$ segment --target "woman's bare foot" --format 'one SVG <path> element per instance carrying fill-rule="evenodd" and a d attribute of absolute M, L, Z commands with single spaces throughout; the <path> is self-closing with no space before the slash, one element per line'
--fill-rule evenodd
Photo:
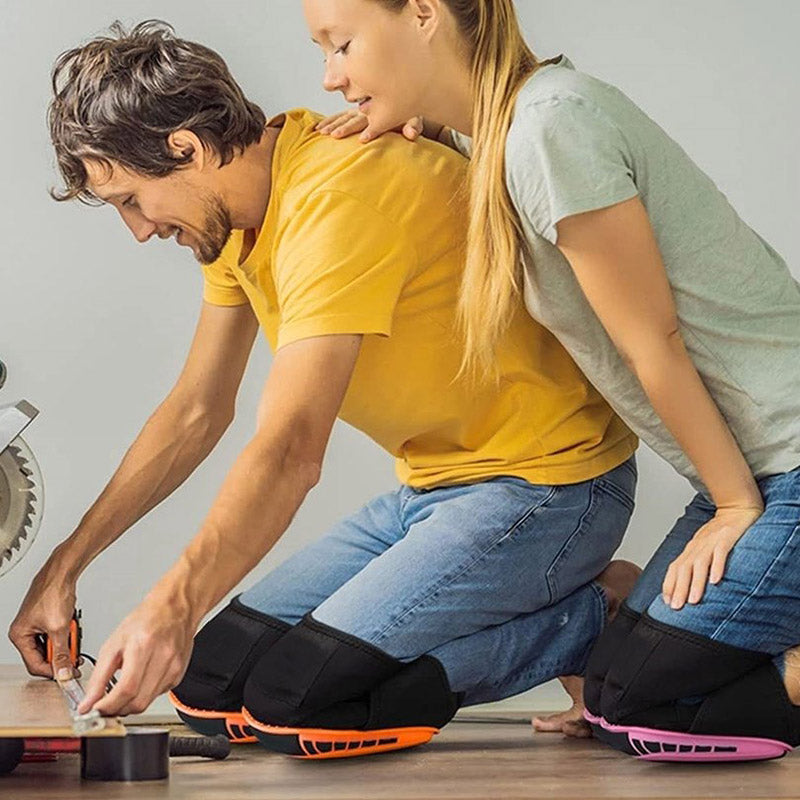
<path fill-rule="evenodd" d="M 539 732 L 558 732 L 574 738 L 587 738 L 591 736 L 591 730 L 583 715 L 584 710 L 583 695 L 583 677 L 573 675 L 559 677 L 560 682 L 572 700 L 571 709 L 542 717 L 535 717 L 532 721 L 533 729 Z M 608 609 L 608 622 L 614 619 L 623 601 L 631 591 L 642 571 L 636 564 L 622 560 L 611 561 L 608 567 L 595 579 L 605 591 Z M 800 648 L 798 648 L 797 666 L 798 672 L 798 691 L 800 691 Z M 787 653 L 787 677 L 789 673 L 789 658 Z"/>
<path fill-rule="evenodd" d="M 795 705 L 800 706 L 800 645 L 784 653 L 785 660 L 784 683 L 791 702 Z"/>

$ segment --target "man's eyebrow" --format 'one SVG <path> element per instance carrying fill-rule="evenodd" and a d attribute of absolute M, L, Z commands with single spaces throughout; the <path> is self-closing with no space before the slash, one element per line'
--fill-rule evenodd
<path fill-rule="evenodd" d="M 110 201 L 124 196 L 128 194 L 128 192 L 118 192 L 110 194 L 106 196 L 101 195 L 95 191 L 91 189 L 89 189 L 92 195 L 102 202 L 106 203 Z"/>

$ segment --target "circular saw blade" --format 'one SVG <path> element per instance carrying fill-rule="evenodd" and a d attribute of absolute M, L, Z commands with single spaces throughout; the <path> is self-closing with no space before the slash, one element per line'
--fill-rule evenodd
<path fill-rule="evenodd" d="M 0 455 L 0 575 L 12 569 L 19 561 L 33 542 L 40 525 L 43 503 L 43 482 L 41 472 L 31 450 L 21 437 L 17 437 Z"/>

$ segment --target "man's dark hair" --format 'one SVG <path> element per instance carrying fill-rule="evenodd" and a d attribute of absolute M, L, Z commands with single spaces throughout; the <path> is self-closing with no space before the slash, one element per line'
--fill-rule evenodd
<path fill-rule="evenodd" d="M 245 97 L 220 55 L 203 45 L 177 38 L 171 25 L 157 20 L 147 20 L 128 31 L 117 21 L 106 35 L 59 55 L 52 72 L 53 97 L 48 116 L 51 137 L 65 188 L 51 193 L 57 201 L 75 198 L 94 205 L 99 201 L 87 187 L 87 173 L 81 159 L 92 159 L 109 166 L 112 160 L 141 175 L 162 177 L 190 162 L 192 153 L 176 155 L 169 149 L 168 136 L 179 129 L 192 130 L 224 166 L 261 137 L 266 121 L 263 111 Z"/>

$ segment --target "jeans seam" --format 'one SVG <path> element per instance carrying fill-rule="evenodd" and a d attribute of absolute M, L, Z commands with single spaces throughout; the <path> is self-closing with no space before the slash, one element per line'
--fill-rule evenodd
<path fill-rule="evenodd" d="M 747 602 L 756 595 L 759 589 L 767 579 L 769 575 L 776 563 L 782 556 L 794 538 L 800 531 L 800 523 L 798 523 L 786 539 L 778 554 L 772 559 L 759 580 L 748 594 L 744 597 L 741 600 L 728 616 L 720 623 L 711 635 L 712 639 L 719 638 L 726 626 L 733 622 L 734 618 L 742 609 Z"/>
<path fill-rule="evenodd" d="M 630 496 L 622 489 L 611 482 L 602 480 L 601 478 L 597 478 L 593 481 L 599 490 L 604 492 L 625 505 L 631 512 L 635 507 L 635 499 Z"/>
<path fill-rule="evenodd" d="M 589 490 L 589 497 L 588 502 L 577 523 L 574 529 L 562 546 L 545 572 L 545 579 L 551 605 L 556 599 L 558 588 L 558 583 L 556 575 L 556 566 L 563 556 L 568 555 L 574 548 L 573 541 L 580 536 L 582 530 L 585 522 L 590 515 L 595 506 L 595 490 L 596 482 L 593 478 Z"/>
<path fill-rule="evenodd" d="M 436 598 L 442 589 L 472 569 L 500 544 L 504 541 L 517 529 L 527 522 L 530 517 L 537 511 L 545 507 L 556 493 L 558 486 L 550 486 L 546 495 L 528 508 L 512 525 L 507 528 L 484 549 L 479 553 L 459 571 L 448 575 L 444 577 L 431 587 L 430 591 L 417 602 L 404 610 L 399 616 L 385 625 L 375 636 L 376 641 L 381 640 L 387 632 L 394 628 L 409 615 L 431 600 Z"/>

